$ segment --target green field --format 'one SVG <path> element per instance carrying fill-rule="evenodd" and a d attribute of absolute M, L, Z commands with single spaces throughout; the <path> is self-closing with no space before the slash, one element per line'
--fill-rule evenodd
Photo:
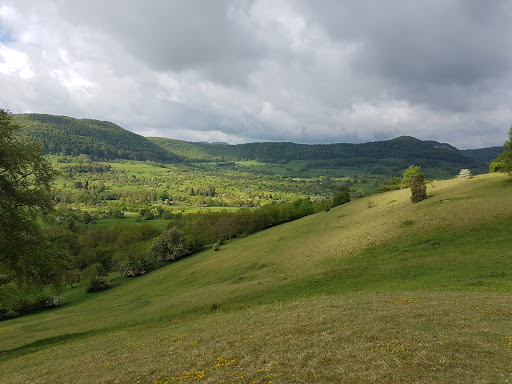
<path fill-rule="evenodd" d="M 119 204 L 127 211 L 137 211 L 145 205 L 164 205 L 167 210 L 175 210 L 184 208 L 188 211 L 203 209 L 203 210 L 260 206 L 277 202 L 289 202 L 299 198 L 310 197 L 316 200 L 329 199 L 336 190 L 349 179 L 336 178 L 321 181 L 319 177 L 295 178 L 289 176 L 294 172 L 290 167 L 288 171 L 284 166 L 259 163 L 254 161 L 238 162 L 234 165 L 225 166 L 218 163 L 161 164 L 153 162 L 127 161 L 93 162 L 89 159 L 48 155 L 49 159 L 55 167 L 61 171 L 54 184 L 54 188 L 57 201 L 73 207 L 100 207 Z M 375 190 L 377 186 L 373 185 L 369 190 Z"/>
<path fill-rule="evenodd" d="M 465 179 L 430 182 L 427 200 L 412 205 L 408 189 L 366 197 L 330 210 L 228 242 L 217 252 L 208 249 L 101 293 L 82 295 L 78 289 L 63 307 L 0 323 L 0 383 L 160 383 L 169 382 L 246 383 L 363 383 L 496 383 L 512 381 L 512 179 L 499 173 Z"/>

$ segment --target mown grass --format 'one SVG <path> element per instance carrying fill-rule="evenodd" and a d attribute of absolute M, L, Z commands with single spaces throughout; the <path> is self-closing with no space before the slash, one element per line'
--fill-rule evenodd
<path fill-rule="evenodd" d="M 181 378 L 181 382 L 192 382 L 194 372 L 203 372 L 202 382 L 296 382 L 470 382 L 495 383 L 509 379 L 512 360 L 509 343 L 512 315 L 511 285 L 512 257 L 512 184 L 506 176 L 492 174 L 471 179 L 435 182 L 428 187 L 429 199 L 417 204 L 410 203 L 408 190 L 397 191 L 358 200 L 337 208 L 230 242 L 218 252 L 205 251 L 107 291 L 58 309 L 0 323 L 0 382 L 59 382 L 148 383 Z M 231 367 L 212 368 L 220 357 L 234 361 Z"/>

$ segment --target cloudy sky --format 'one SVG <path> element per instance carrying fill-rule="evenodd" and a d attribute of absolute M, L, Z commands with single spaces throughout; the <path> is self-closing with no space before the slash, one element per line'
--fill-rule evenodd
<path fill-rule="evenodd" d="M 0 107 L 16 113 L 33 112 L 108 120 L 145 136 L 159 136 L 195 141 L 226 141 L 232 143 L 263 141 L 290 141 L 306 143 L 361 142 L 388 139 L 402 135 L 447 142 L 461 149 L 503 145 L 512 122 L 512 0 L 357 0 L 144 0 L 0 0 Z"/>

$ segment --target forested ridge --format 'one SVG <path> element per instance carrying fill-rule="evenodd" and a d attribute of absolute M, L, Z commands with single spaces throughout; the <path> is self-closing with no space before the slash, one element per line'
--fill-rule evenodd
<path fill-rule="evenodd" d="M 80 154 L 86 154 L 95 159 L 111 160 L 116 158 L 133 160 L 165 162 L 175 162 L 181 158 L 165 150 L 141 136 L 126 130 L 110 122 L 90 119 L 79 119 L 63 116 L 56 116 L 44 114 L 19 114 L 13 116 L 15 122 L 21 126 L 23 134 L 36 141 L 42 142 L 45 152 L 49 153 L 76 156 Z"/>
<path fill-rule="evenodd" d="M 46 153 L 69 155 L 87 154 L 94 159 L 112 160 L 117 158 L 122 159 L 163 162 L 190 161 L 217 161 L 254 160 L 265 163 L 273 163 L 297 160 L 309 160 L 323 163 L 310 165 L 310 167 L 323 166 L 333 167 L 344 165 L 356 166 L 360 164 L 387 162 L 392 159 L 407 163 L 417 163 L 423 166 L 439 166 L 440 162 L 452 163 L 456 167 L 467 167 L 487 169 L 489 164 L 503 149 L 498 147 L 469 150 L 459 150 L 451 145 L 434 141 L 423 141 L 405 135 L 391 140 L 370 142 L 359 144 L 342 143 L 326 144 L 300 144 L 289 142 L 263 142 L 232 145 L 198 143 L 165 138 L 147 138 L 126 130 L 111 122 L 88 119 L 77 119 L 69 117 L 43 114 L 19 114 L 12 117 L 22 128 L 22 133 L 32 139 L 41 142 Z"/>
<path fill-rule="evenodd" d="M 467 156 L 475 159 L 480 161 L 487 162 L 494 159 L 500 154 L 504 152 L 504 146 L 495 146 L 493 147 L 484 148 L 478 149 L 473 149 L 461 150 L 462 153 Z"/>
<path fill-rule="evenodd" d="M 263 142 L 232 145 L 224 145 L 196 143 L 163 138 L 148 138 L 154 143 L 162 147 L 187 158 L 196 159 L 255 160 L 263 162 L 273 162 L 297 160 L 328 160 L 361 158 L 380 159 L 396 158 L 400 159 L 417 158 L 454 162 L 467 166 L 480 162 L 489 162 L 496 157 L 500 147 L 462 151 L 448 144 L 431 141 L 422 141 L 412 137 L 402 136 L 391 140 L 370 142 L 359 144 L 342 143 L 328 144 L 300 144 L 289 142 Z"/>

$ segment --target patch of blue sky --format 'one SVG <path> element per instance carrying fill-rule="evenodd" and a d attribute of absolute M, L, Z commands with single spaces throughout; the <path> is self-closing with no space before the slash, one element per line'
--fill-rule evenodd
<path fill-rule="evenodd" d="M 9 32 L 3 26 L 1 22 L 0 23 L 0 43 L 1 43 L 5 44 L 10 42 L 13 41 L 12 37 Z"/>

